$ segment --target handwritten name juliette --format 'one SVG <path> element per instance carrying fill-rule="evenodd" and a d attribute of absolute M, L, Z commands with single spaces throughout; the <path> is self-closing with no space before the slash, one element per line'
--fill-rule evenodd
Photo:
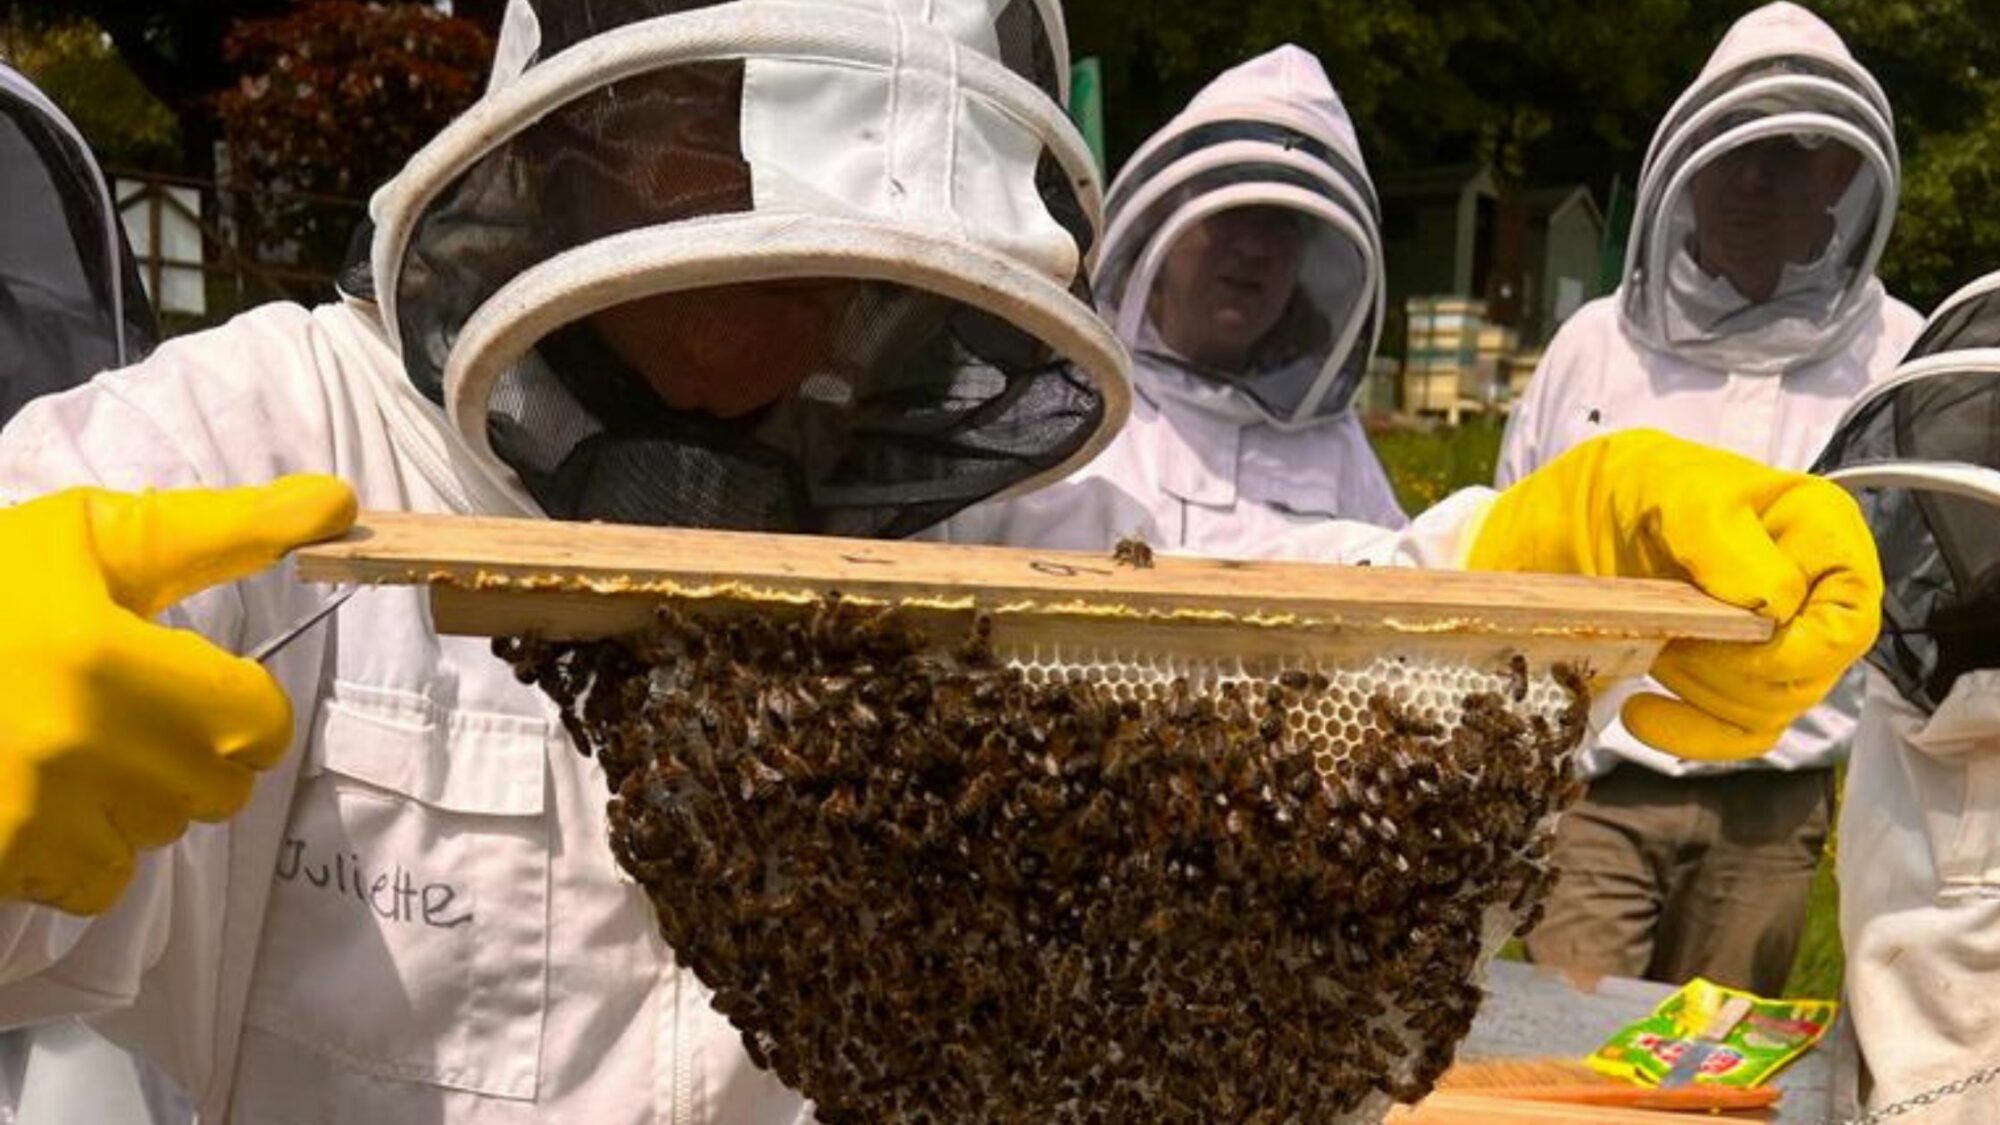
<path fill-rule="evenodd" d="M 447 882 L 418 882 L 415 874 L 398 863 L 370 874 L 357 854 L 337 851 L 329 862 L 309 849 L 305 840 L 286 838 L 275 870 L 279 881 L 302 882 L 317 890 L 352 896 L 386 921 L 450 930 L 473 922 L 474 914 L 470 909 L 454 910 L 459 891 Z"/>

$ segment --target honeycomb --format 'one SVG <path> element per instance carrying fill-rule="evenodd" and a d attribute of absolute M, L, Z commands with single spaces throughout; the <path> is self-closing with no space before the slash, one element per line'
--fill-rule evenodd
<path fill-rule="evenodd" d="M 937 644 L 901 613 L 828 599 L 807 613 L 763 612 L 699 618 L 664 609 L 654 629 L 610 641 L 552 643 L 529 637 L 496 641 L 496 651 L 554 699 L 575 742 L 605 768 L 613 853 L 651 898 L 663 937 L 740 1032 L 752 1059 L 813 1100 L 819 1121 L 845 1123 L 1367 1122 L 1430 1091 L 1477 1012 L 1483 966 L 1505 936 L 1528 928 L 1548 883 L 1554 817 L 1578 792 L 1568 763 L 1589 711 L 1581 676 L 1514 658 L 1492 669 L 1386 654 L 1357 665 L 1201 660 L 1078 645 L 995 651 L 987 621 Z"/>

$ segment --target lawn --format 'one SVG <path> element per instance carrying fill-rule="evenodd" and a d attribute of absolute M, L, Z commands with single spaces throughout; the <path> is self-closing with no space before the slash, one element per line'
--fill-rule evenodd
<path fill-rule="evenodd" d="M 1371 438 L 1406 510 L 1414 516 L 1460 488 L 1490 484 L 1503 433 L 1501 422 L 1475 416 L 1459 426 L 1428 429 L 1396 429 L 1375 433 Z M 1812 890 L 1806 931 L 1785 992 L 1787 996 L 1838 998 L 1845 964 L 1838 936 L 1838 893 L 1833 871 L 1834 844 L 1830 841 Z"/>
<path fill-rule="evenodd" d="M 1413 516 L 1461 488 L 1477 485 L 1490 485 L 1504 430 L 1498 420 L 1475 416 L 1459 426 L 1428 429 L 1394 429 L 1372 433 L 1371 440 L 1390 477 L 1403 507 Z"/>

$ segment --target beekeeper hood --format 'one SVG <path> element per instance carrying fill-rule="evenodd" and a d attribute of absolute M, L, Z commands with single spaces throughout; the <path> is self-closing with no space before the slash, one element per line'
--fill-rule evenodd
<path fill-rule="evenodd" d="M 1987 738 L 2000 723 L 2000 272 L 1977 281 L 1941 305 L 1896 373 L 1852 406 L 1814 469 L 1854 489 L 1874 532 L 1885 578 L 1883 630 L 1868 658 L 1914 706 L 1969 734 L 1971 726 L 1982 727 Z"/>
<path fill-rule="evenodd" d="M 1316 58 L 1288 44 L 1221 74 L 1134 154 L 1111 188 L 1106 237 L 1096 276 L 1096 293 L 1120 335 L 1153 367 L 1164 365 L 1231 388 L 1244 404 L 1275 426 L 1294 429 L 1338 417 L 1348 406 L 1378 341 L 1383 309 L 1379 207 L 1350 118 Z"/>
<path fill-rule="evenodd" d="M 82 136 L 66 116 L 21 74 L 0 64 L 0 197 L 7 205 L 0 209 L 0 423 L 33 397 L 74 386 L 98 372 L 137 361 L 149 351 L 156 337 L 151 313 L 121 228 L 113 198 Z"/>
<path fill-rule="evenodd" d="M 415 386 L 442 406 L 477 456 L 512 472 L 552 517 L 869 536 L 908 535 L 975 501 L 1056 478 L 1090 458 L 1122 421 L 1127 401 L 1123 354 L 1088 306 L 1082 270 L 1101 204 L 1087 149 L 1059 108 L 1069 67 L 1057 0 L 678 0 L 512 0 L 487 94 L 419 153 L 373 201 L 372 289 Z"/>
<path fill-rule="evenodd" d="M 1899 167 L 1890 108 L 1877 82 L 1854 60 L 1834 30 L 1797 5 L 1775 2 L 1745 16 L 1731 28 L 1691 88 L 1672 106 L 1653 138 L 1643 169 L 1634 213 L 1640 217 L 1628 246 L 1621 310 L 1627 330 L 1649 347 L 1719 369 L 1775 374 L 1837 351 L 1880 306 L 1884 293 L 1874 274 L 1896 210 Z"/>

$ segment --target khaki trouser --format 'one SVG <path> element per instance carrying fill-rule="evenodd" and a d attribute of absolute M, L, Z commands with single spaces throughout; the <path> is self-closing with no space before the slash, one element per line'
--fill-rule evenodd
<path fill-rule="evenodd" d="M 1775 998 L 1783 991 L 1803 931 L 1811 883 L 1826 840 L 1835 778 L 1831 769 L 1802 771 L 1754 770 L 1707 778 L 1674 778 L 1627 763 L 1598 779 L 1561 821 L 1554 857 L 1558 878 L 1546 904 L 1546 916 L 1525 942 L 1530 957 L 1538 963 L 1678 984 L 1696 976 Z"/>

